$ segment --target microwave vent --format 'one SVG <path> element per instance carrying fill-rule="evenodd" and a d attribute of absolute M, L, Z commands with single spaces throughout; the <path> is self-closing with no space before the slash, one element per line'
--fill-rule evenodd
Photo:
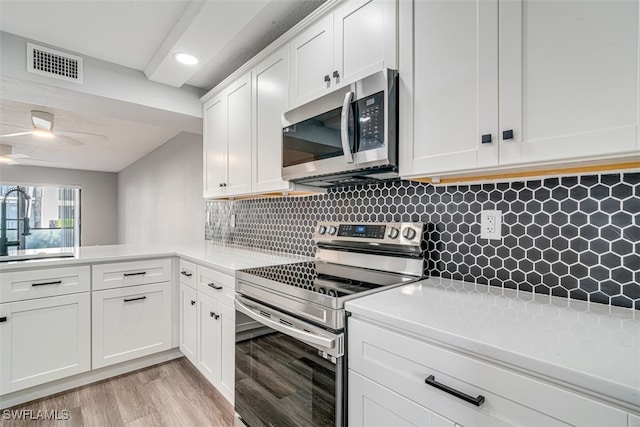
<path fill-rule="evenodd" d="M 60 51 L 36 45 L 31 43 L 27 43 L 27 71 L 32 73 L 81 84 L 83 83 L 83 58 Z"/>

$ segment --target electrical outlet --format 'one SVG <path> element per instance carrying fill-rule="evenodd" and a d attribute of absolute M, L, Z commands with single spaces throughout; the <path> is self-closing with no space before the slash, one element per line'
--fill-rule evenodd
<path fill-rule="evenodd" d="M 502 237 L 502 210 L 481 210 L 481 231 L 480 238 L 494 240 L 500 240 Z"/>

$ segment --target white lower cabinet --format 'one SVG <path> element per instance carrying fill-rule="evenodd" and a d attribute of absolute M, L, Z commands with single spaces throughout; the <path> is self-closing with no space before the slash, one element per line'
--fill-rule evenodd
<path fill-rule="evenodd" d="M 198 346 L 197 359 L 197 366 L 201 372 L 218 390 L 229 401 L 233 403 L 234 391 L 234 378 L 235 367 L 234 363 L 235 323 L 235 310 L 200 292 L 198 292 L 198 312 L 197 335 Z"/>
<path fill-rule="evenodd" d="M 377 419 L 393 421 L 395 416 L 399 425 L 412 425 L 421 407 L 428 416 L 420 425 L 433 425 L 433 414 L 438 414 L 435 422 L 452 422 L 466 426 L 565 426 L 570 425 L 627 426 L 629 414 L 594 398 L 478 358 L 451 350 L 429 341 L 404 334 L 396 330 L 373 324 L 370 320 L 351 316 L 349 320 L 349 378 L 356 379 L 349 386 L 349 412 L 350 426 L 375 425 Z M 368 383 L 361 381 L 360 376 L 365 377 Z"/>
<path fill-rule="evenodd" d="M 179 348 L 186 357 L 195 365 L 197 364 L 196 358 L 197 344 L 197 335 L 196 331 L 197 319 L 197 295 L 196 290 L 181 282 L 179 295 L 180 313 L 179 328 L 180 340 Z"/>
<path fill-rule="evenodd" d="M 384 427 L 388 426 L 405 427 L 415 426 L 430 427 L 455 427 L 455 423 L 382 386 L 355 372 L 350 369 L 349 374 L 349 425 L 357 426 Z"/>
<path fill-rule="evenodd" d="M 127 287 L 93 292 L 92 299 L 93 303 L 92 342 L 93 355 L 92 360 L 94 369 L 106 366 L 159 352 L 171 348 L 171 281 L 152 284 Z"/>
<path fill-rule="evenodd" d="M 0 304 L 0 395 L 13 392 L 76 374 L 88 371 L 90 367 L 90 294 L 86 292 L 74 294 L 34 299 Z"/>

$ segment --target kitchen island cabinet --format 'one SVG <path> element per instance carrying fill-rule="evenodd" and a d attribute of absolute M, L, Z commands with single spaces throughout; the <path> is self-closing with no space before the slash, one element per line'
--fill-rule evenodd
<path fill-rule="evenodd" d="M 577 301 L 443 279 L 433 278 L 348 302 L 345 308 L 353 314 L 349 318 L 349 351 L 350 405 L 349 412 L 350 426 L 370 425 L 365 421 L 384 415 L 403 414 L 403 408 L 417 405 L 414 411 L 434 414 L 436 422 L 452 422 L 462 425 L 573 425 L 624 426 L 633 425 L 640 412 L 640 322 L 634 310 Z M 421 425 L 408 418 L 404 425 Z"/>

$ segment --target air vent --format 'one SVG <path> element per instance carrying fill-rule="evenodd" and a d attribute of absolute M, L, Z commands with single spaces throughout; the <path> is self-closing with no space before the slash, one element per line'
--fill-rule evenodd
<path fill-rule="evenodd" d="M 29 43 L 27 43 L 27 71 L 33 73 L 82 84 L 83 82 L 83 58 L 63 52 Z"/>

